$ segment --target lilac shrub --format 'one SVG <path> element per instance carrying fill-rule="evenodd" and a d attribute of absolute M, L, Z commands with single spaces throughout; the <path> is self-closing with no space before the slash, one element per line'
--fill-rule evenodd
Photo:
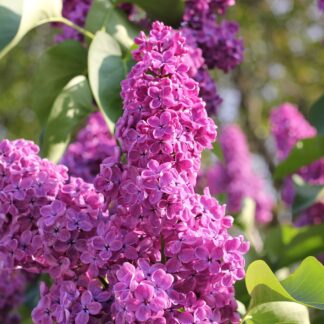
<path fill-rule="evenodd" d="M 80 177 L 87 182 L 93 182 L 95 177 L 99 172 L 102 161 L 107 158 L 110 157 L 116 160 L 119 160 L 119 150 L 115 140 L 109 132 L 107 125 L 101 113 L 99 112 L 95 112 L 90 115 L 86 123 L 86 126 L 79 131 L 74 142 L 69 145 L 62 159 L 61 163 L 69 168 L 69 176 Z"/>
<path fill-rule="evenodd" d="M 222 130 L 220 140 L 224 161 L 219 161 L 207 171 L 203 178 L 206 178 L 212 194 L 227 194 L 227 207 L 229 212 L 236 213 L 240 212 L 244 198 L 249 197 L 255 201 L 256 205 L 255 216 L 258 223 L 269 223 L 272 219 L 272 209 L 274 206 L 274 201 L 264 189 L 265 185 L 264 180 L 253 171 L 251 156 L 249 150 L 247 141 L 243 132 L 237 125 L 226 125 Z"/>
<path fill-rule="evenodd" d="M 317 133 L 315 128 L 311 126 L 295 106 L 289 103 L 285 103 L 280 106 L 272 110 L 271 117 L 271 126 L 277 149 L 277 154 L 280 161 L 285 159 L 287 157 L 294 146 L 299 140 L 316 136 Z M 324 158 L 316 161 L 311 164 L 300 169 L 298 173 L 307 183 L 315 185 L 324 185 Z M 317 203 L 302 213 L 296 223 L 296 225 L 316 224 L 324 222 L 324 203 Z M 293 184 L 291 177 L 289 177 L 284 180 L 284 184 L 282 192 L 282 197 L 288 206 L 292 205 L 295 195 Z"/>

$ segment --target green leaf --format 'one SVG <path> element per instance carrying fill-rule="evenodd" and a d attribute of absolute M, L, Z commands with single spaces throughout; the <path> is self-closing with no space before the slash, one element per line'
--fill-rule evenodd
<path fill-rule="evenodd" d="M 324 156 L 324 135 L 320 135 L 315 137 L 302 140 L 297 143 L 286 160 L 285 160 L 278 165 L 275 171 L 274 176 L 275 179 L 280 179 L 292 174 L 298 170 L 302 167 L 308 165 Z"/>
<path fill-rule="evenodd" d="M 279 281 L 265 262 L 260 260 L 253 262 L 248 268 L 246 275 L 246 283 L 247 289 L 252 298 L 250 308 L 251 309 L 261 304 L 277 301 L 293 301 L 307 306 L 324 310 L 324 267 L 315 257 L 307 257 L 301 264 L 294 273 L 284 280 L 280 282 Z"/>
<path fill-rule="evenodd" d="M 297 175 L 293 175 L 293 179 L 295 191 L 295 196 L 293 204 L 292 209 L 294 215 L 298 215 L 302 211 L 306 209 L 314 204 L 319 202 L 324 203 L 324 186 L 307 184 L 302 178 Z"/>
<path fill-rule="evenodd" d="M 85 27 L 88 30 L 94 33 L 102 29 L 115 38 L 124 49 L 129 49 L 134 43 L 134 38 L 138 35 L 139 31 L 138 27 L 133 24 L 129 21 L 127 17 L 120 9 L 115 7 L 110 0 L 94 0 L 94 1 L 90 10 L 87 17 Z"/>
<path fill-rule="evenodd" d="M 93 110 L 93 106 L 91 92 L 87 81 L 84 76 L 77 76 L 69 82 L 55 101 L 47 122 L 41 146 L 42 155 L 55 162 L 59 162 L 74 133 L 80 125 Z"/>
<path fill-rule="evenodd" d="M 272 228 L 268 232 L 265 239 L 264 248 L 267 257 L 271 263 L 273 268 L 276 270 L 294 263 L 301 260 L 310 255 L 316 255 L 324 250 L 324 224 L 302 227 L 298 228 L 290 225 L 284 225 Z"/>
<path fill-rule="evenodd" d="M 308 311 L 306 307 L 302 305 L 292 302 L 269 302 L 257 306 L 251 309 L 248 313 L 243 320 L 243 323 L 252 324 L 306 324 L 310 323 Z"/>
<path fill-rule="evenodd" d="M 136 4 L 144 10 L 145 10 L 149 17 L 153 20 L 158 20 L 162 21 L 167 24 L 175 27 L 179 26 L 182 20 L 183 13 L 184 9 L 184 0 L 153 0 L 155 1 L 149 0 L 129 0 L 125 1 L 116 1 L 119 3 L 125 2 L 132 3 Z"/>
<path fill-rule="evenodd" d="M 76 76 L 86 74 L 87 64 L 87 51 L 78 41 L 69 40 L 60 43 L 52 47 L 45 52 L 38 63 L 33 83 L 32 103 L 32 107 L 35 111 L 41 123 L 45 123 L 55 99 L 69 81 Z"/>
<path fill-rule="evenodd" d="M 95 99 L 100 109 L 103 113 L 106 119 L 110 131 L 113 132 L 115 123 L 122 113 L 122 102 L 120 94 L 121 88 L 120 84 L 127 74 L 127 67 L 125 62 L 122 58 L 121 50 L 118 44 L 111 36 L 104 32 L 99 31 L 92 42 L 89 50 L 88 63 L 90 85 Z"/>
<path fill-rule="evenodd" d="M 309 118 L 308 118 L 311 124 L 316 128 L 318 133 L 324 135 L 324 95 L 323 95 L 311 106 L 309 114 Z"/>
<path fill-rule="evenodd" d="M 0 59 L 9 51 L 18 44 L 21 39 L 32 29 L 37 26 L 52 20 L 61 18 L 62 4 L 62 0 L 53 0 L 49 1 L 41 0 L 0 0 Z"/>

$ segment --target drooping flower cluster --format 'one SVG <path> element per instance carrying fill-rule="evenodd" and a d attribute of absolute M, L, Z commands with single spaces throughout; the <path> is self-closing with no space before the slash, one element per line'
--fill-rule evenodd
<path fill-rule="evenodd" d="M 318 7 L 320 11 L 324 12 L 324 0 L 318 0 L 317 5 L 318 3 Z"/>
<path fill-rule="evenodd" d="M 277 149 L 277 152 L 279 160 L 284 160 L 298 141 L 307 138 L 314 137 L 317 133 L 315 128 L 311 126 L 295 106 L 289 103 L 286 103 L 272 110 L 271 117 L 271 126 Z M 300 169 L 298 173 L 307 183 L 317 185 L 324 185 L 324 158 Z M 322 223 L 324 220 L 324 204 L 318 203 L 304 211 L 297 221 L 296 225 L 315 224 Z M 293 184 L 291 177 L 285 178 L 282 194 L 283 199 L 289 207 L 293 202 L 295 194 Z"/>
<path fill-rule="evenodd" d="M 224 14 L 228 6 L 234 4 L 234 1 L 223 1 L 201 0 L 199 1 L 186 1 L 185 11 L 183 20 L 185 28 L 189 28 L 199 48 L 201 48 L 208 68 L 213 68 L 217 67 L 225 72 L 227 72 L 242 62 L 244 49 L 242 40 L 237 38 L 238 26 L 235 22 L 229 22 L 224 20 L 219 25 L 216 20 L 216 13 Z"/>
<path fill-rule="evenodd" d="M 93 182 L 95 176 L 99 173 L 100 165 L 104 159 L 110 157 L 115 161 L 119 161 L 119 150 L 115 140 L 109 132 L 105 120 L 100 112 L 96 112 L 91 114 L 87 121 L 86 126 L 80 130 L 74 142 L 69 145 L 62 159 L 61 163 L 68 167 L 70 176 L 80 177 L 87 182 Z"/>
<path fill-rule="evenodd" d="M 142 34 L 136 39 L 139 49 L 133 53 L 137 63 L 121 86 L 125 112 L 117 124 L 117 135 L 128 163 L 124 165 L 113 163 L 109 160 L 103 162 L 100 173 L 95 182 L 96 188 L 110 198 L 108 202 L 112 207 L 109 227 L 119 234 L 118 240 L 124 242 L 119 251 L 119 258 L 110 257 L 106 264 L 113 266 L 121 265 L 109 273 L 109 281 L 112 285 L 113 302 L 111 307 L 113 318 L 117 323 L 145 322 L 168 323 L 206 322 L 238 322 L 233 283 L 244 277 L 244 261 L 242 257 L 249 247 L 242 237 L 232 238 L 227 231 L 233 221 L 231 217 L 225 216 L 223 207 L 205 191 L 203 196 L 196 195 L 193 189 L 200 163 L 201 150 L 210 146 L 216 135 L 214 124 L 207 116 L 203 101 L 198 97 L 199 87 L 188 75 L 189 67 L 187 63 L 185 39 L 178 33 L 156 21 L 153 26 L 148 39 Z M 117 205 L 110 202 L 117 188 Z"/>
<path fill-rule="evenodd" d="M 273 198 L 264 190 L 265 184 L 263 179 L 253 171 L 251 156 L 245 136 L 239 126 L 233 124 L 225 126 L 222 130 L 220 138 L 220 142 L 222 149 L 224 161 L 219 161 L 213 166 L 202 176 L 206 179 L 212 194 L 227 194 L 227 207 L 230 212 L 236 213 L 241 210 L 244 199 L 248 197 L 253 199 L 256 204 L 255 216 L 258 223 L 266 223 L 272 220 L 272 209 L 274 205 Z"/>
<path fill-rule="evenodd" d="M 64 0 L 63 3 L 63 13 L 62 11 L 63 16 L 71 21 L 75 24 L 79 26 L 83 27 L 85 23 L 87 15 L 92 3 L 92 0 Z M 74 29 L 65 25 L 61 25 L 62 31 L 56 38 L 56 42 L 60 42 L 68 39 L 72 39 L 80 41 L 83 40 L 83 36 L 78 32 Z"/>
<path fill-rule="evenodd" d="M 24 140 L 0 142 L 0 271 L 10 271 L 18 267 L 33 272 L 46 272 L 52 277 L 52 287 L 41 286 L 41 298 L 32 315 L 34 323 L 72 323 L 81 324 L 101 322 L 132 323 L 179 323 L 202 322 L 239 323 L 234 294 L 234 283 L 244 277 L 244 254 L 249 248 L 242 236 L 233 237 L 227 232 L 234 221 L 209 193 L 208 188 L 201 197 L 194 190 L 202 150 L 210 147 L 216 136 L 216 129 L 212 120 L 208 118 L 204 102 L 198 97 L 199 85 L 188 76 L 187 49 L 182 35 L 161 23 L 155 22 L 148 38 L 142 33 L 136 40 L 140 48 L 134 52 L 136 64 L 122 85 L 122 95 L 124 99 L 124 113 L 117 125 L 117 136 L 128 163 L 118 162 L 118 155 L 107 156 L 100 168 L 100 173 L 94 181 L 96 188 L 79 178 L 68 177 L 67 169 L 40 158 L 37 145 Z"/>

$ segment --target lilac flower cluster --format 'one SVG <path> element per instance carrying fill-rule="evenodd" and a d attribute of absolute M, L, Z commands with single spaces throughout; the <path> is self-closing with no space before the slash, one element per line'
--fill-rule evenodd
<path fill-rule="evenodd" d="M 77 25 L 82 27 L 84 26 L 87 15 L 92 3 L 92 0 L 64 0 L 63 3 L 63 13 L 62 11 L 63 16 L 71 21 Z M 65 25 L 61 25 L 62 31 L 56 38 L 56 42 L 60 42 L 68 39 L 72 39 L 80 41 L 83 40 L 83 36 L 74 29 Z"/>
<path fill-rule="evenodd" d="M 188 75 L 196 80 L 199 84 L 200 91 L 199 94 L 206 103 L 206 108 L 209 116 L 216 115 L 222 100 L 218 93 L 215 82 L 212 78 L 205 63 L 205 61 L 202 55 L 202 50 L 198 46 L 190 28 L 181 28 L 182 35 L 186 38 L 186 44 L 188 48 L 188 52 L 186 56 L 186 63 L 189 67 Z"/>
<path fill-rule="evenodd" d="M 109 132 L 107 126 L 101 113 L 99 112 L 95 112 L 89 116 L 85 127 L 79 131 L 75 141 L 69 145 L 62 159 L 61 163 L 69 168 L 69 176 L 80 177 L 87 182 L 92 183 L 96 175 L 99 173 L 100 165 L 104 159 L 110 157 L 115 161 L 119 161 L 119 150 L 115 140 Z"/>
<path fill-rule="evenodd" d="M 317 4 L 320 11 L 324 12 L 324 0 L 318 0 Z"/>
<path fill-rule="evenodd" d="M 239 318 L 234 293 L 234 283 L 244 277 L 244 255 L 249 247 L 242 236 L 232 237 L 228 232 L 233 220 L 210 194 L 207 188 L 202 196 L 195 194 L 194 189 L 202 150 L 210 147 L 216 136 L 216 129 L 212 120 L 208 118 L 204 102 L 198 97 L 199 86 L 188 74 L 187 56 L 188 50 L 181 34 L 157 22 L 153 26 L 148 39 L 142 32 L 136 41 L 140 48 L 134 52 L 136 64 L 122 85 L 122 95 L 124 99 L 124 113 L 117 125 L 117 136 L 128 163 L 119 163 L 119 154 L 108 155 L 101 165 L 99 174 L 94 181 L 96 188 L 79 178 L 68 177 L 67 167 L 57 166 L 38 156 L 38 147 L 31 142 L 23 140 L 0 142 L 0 271 L 11 271 L 18 268 L 37 273 L 48 273 L 53 281 L 51 288 L 41 284 L 41 299 L 31 315 L 35 323 L 72 323 L 81 324 L 102 322 L 129 323 L 177 323 L 202 322 L 239 323 Z"/>
<path fill-rule="evenodd" d="M 220 140 L 224 158 L 223 162 L 219 161 L 210 169 L 206 173 L 202 178 L 206 178 L 212 194 L 227 194 L 227 207 L 230 212 L 236 213 L 241 210 L 244 198 L 249 197 L 255 201 L 256 205 L 255 217 L 257 222 L 262 223 L 266 223 L 272 220 L 272 209 L 274 205 L 274 201 L 264 189 L 264 180 L 253 171 L 251 158 L 247 142 L 243 132 L 238 126 L 233 124 L 223 127 Z"/>
<path fill-rule="evenodd" d="M 271 128 L 275 141 L 279 160 L 284 160 L 289 154 L 291 150 L 298 141 L 307 138 L 314 137 L 317 133 L 315 128 L 311 126 L 295 106 L 289 103 L 285 103 L 271 111 Z M 304 167 L 297 172 L 307 183 L 317 185 L 324 185 L 324 158 Z M 319 202 L 302 213 L 296 224 L 299 225 L 323 223 L 324 219 L 324 204 L 320 203 Z M 287 205 L 292 205 L 295 194 L 293 184 L 291 177 L 285 179 L 282 192 L 282 196 Z"/>
<path fill-rule="evenodd" d="M 187 50 L 184 37 L 161 23 L 155 22 L 148 40 L 143 33 L 135 40 L 140 48 L 133 53 L 137 63 L 122 84 L 122 95 L 124 99 L 124 113 L 117 124 L 116 134 L 129 163 L 123 165 L 106 160 L 101 166 L 101 172 L 95 181 L 96 188 L 104 194 L 110 209 L 110 235 L 106 235 L 105 241 L 119 249 L 118 255 L 113 251 L 106 257 L 106 264 L 111 270 L 108 275 L 112 288 L 112 299 L 111 312 L 115 323 L 130 323 L 136 321 L 150 323 L 227 322 L 238 322 L 233 285 L 235 281 L 244 278 L 244 260 L 242 256 L 248 249 L 248 245 L 241 236 L 232 238 L 227 231 L 234 219 L 224 214 L 224 207 L 209 195 L 208 189 L 202 197 L 194 193 L 194 189 L 202 150 L 210 146 L 216 135 L 215 126 L 207 116 L 204 103 L 198 96 L 199 90 L 197 83 L 188 76 Z M 112 236 L 118 241 L 112 244 Z"/>
<path fill-rule="evenodd" d="M 208 68 L 213 68 L 217 67 L 225 72 L 229 71 L 236 67 L 242 61 L 244 49 L 243 43 L 241 39 L 237 38 L 238 29 L 238 24 L 224 20 L 219 24 L 217 24 L 215 11 L 219 13 L 223 14 L 228 6 L 234 4 L 234 1 L 223 1 L 201 0 L 199 1 L 186 1 L 185 13 L 183 19 L 185 28 L 189 28 L 199 48 L 201 48 Z"/>

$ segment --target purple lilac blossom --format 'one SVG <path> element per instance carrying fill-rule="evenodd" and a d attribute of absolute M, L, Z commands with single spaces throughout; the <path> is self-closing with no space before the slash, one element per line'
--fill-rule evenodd
<path fill-rule="evenodd" d="M 212 78 L 205 63 L 205 61 L 202 55 L 202 50 L 198 47 L 195 39 L 190 28 L 180 28 L 181 32 L 186 39 L 186 44 L 188 48 L 188 52 L 186 56 L 186 62 L 190 67 L 188 72 L 189 76 L 195 79 L 199 84 L 200 91 L 199 94 L 206 103 L 206 108 L 209 116 L 217 114 L 219 107 L 222 102 L 222 100 L 218 93 L 215 82 Z"/>
<path fill-rule="evenodd" d="M 31 315 L 35 323 L 71 323 L 81 324 L 100 322 L 131 323 L 135 321 L 150 323 L 173 323 L 204 322 L 239 323 L 239 318 L 234 293 L 234 283 L 244 277 L 244 255 L 250 246 L 242 236 L 233 237 L 227 232 L 233 222 L 232 217 L 225 215 L 225 209 L 205 190 L 203 196 L 193 193 L 203 148 L 209 148 L 216 135 L 216 128 L 212 120 L 208 118 L 204 102 L 198 97 L 199 85 L 188 76 L 185 39 L 178 33 L 156 21 L 153 26 L 148 39 L 142 32 L 136 41 L 140 48 L 134 52 L 136 64 L 122 85 L 122 94 L 124 101 L 124 113 L 117 125 L 117 139 L 121 142 L 122 152 L 127 158 L 127 163 L 121 163 L 116 155 L 108 156 L 101 165 L 99 174 L 94 181 L 96 188 L 79 178 L 68 178 L 65 166 L 56 166 L 38 156 L 38 146 L 24 140 L 0 142 L 0 201 L 0 251 L 3 269 L 23 268 L 29 271 L 49 273 L 53 281 L 52 287 L 40 286 L 41 299 Z"/>
<path fill-rule="evenodd" d="M 318 0 L 317 5 L 318 3 L 318 7 L 320 11 L 324 12 L 324 0 Z"/>
<path fill-rule="evenodd" d="M 230 213 L 238 213 L 241 209 L 244 198 L 249 197 L 255 201 L 256 205 L 255 216 L 258 223 L 269 223 L 272 219 L 272 209 L 274 205 L 273 199 L 264 189 L 265 185 L 264 180 L 253 171 L 251 156 L 249 150 L 247 141 L 243 132 L 238 125 L 226 125 L 222 130 L 220 138 L 220 142 L 222 149 L 224 158 L 223 162 L 219 161 L 210 169 L 206 173 L 202 178 L 206 178 L 212 194 L 227 194 L 227 207 Z"/>
<path fill-rule="evenodd" d="M 84 26 L 87 15 L 92 3 L 92 0 L 64 0 L 63 3 L 63 13 L 62 11 L 63 16 L 71 21 L 75 24 L 82 27 Z M 69 39 L 75 39 L 73 40 L 83 41 L 83 36 L 79 32 L 72 28 L 65 25 L 61 25 L 62 32 L 56 36 L 56 41 L 59 42 Z"/>
<path fill-rule="evenodd" d="M 186 56 L 188 52 L 183 35 L 155 21 L 148 39 L 142 32 L 136 41 L 140 48 L 133 53 L 137 62 L 122 85 L 122 94 L 124 101 L 124 113 L 116 127 L 117 138 L 121 143 L 122 151 L 127 157 L 128 164 L 113 163 L 108 160 L 101 165 L 101 172 L 95 181 L 96 188 L 103 193 L 110 207 L 112 196 L 119 202 L 110 209 L 110 221 L 108 228 L 118 233 L 117 240 L 123 242 L 118 259 L 111 258 L 108 253 L 106 264 L 111 270 L 108 275 L 112 287 L 113 301 L 111 308 L 113 319 L 116 323 L 130 323 L 136 321 L 148 323 L 229 322 L 237 323 L 240 319 L 236 311 L 233 283 L 244 277 L 244 260 L 242 256 L 249 247 L 242 237 L 231 237 L 227 231 L 234 219 L 225 215 L 225 209 L 205 190 L 203 197 L 193 192 L 200 163 L 201 153 L 204 148 L 209 148 L 216 135 L 215 125 L 207 116 L 204 102 L 198 97 L 199 85 L 187 75 L 190 69 Z M 97 249 L 102 250 L 102 240 L 98 240 Z M 112 268 L 119 263 L 120 267 Z"/>
<path fill-rule="evenodd" d="M 61 163 L 69 168 L 69 175 L 75 177 L 80 177 L 87 182 L 93 182 L 95 176 L 99 173 L 100 165 L 105 158 L 114 157 L 117 161 L 119 157 L 119 150 L 115 140 L 109 132 L 107 125 L 101 113 L 99 112 L 95 112 L 90 115 L 84 128 L 80 130 L 74 142 L 69 145 L 62 159 Z"/>
<path fill-rule="evenodd" d="M 225 1 L 211 1 L 202 0 L 198 1 L 187 1 L 186 4 L 183 20 L 183 25 L 191 31 L 192 37 L 194 37 L 199 48 L 201 48 L 208 68 L 214 68 L 216 67 L 226 72 L 230 71 L 243 61 L 243 54 L 244 50 L 243 41 L 237 37 L 237 35 L 239 28 L 237 23 L 224 20 L 220 23 L 216 22 L 215 8 L 217 12 L 226 6 L 219 6 L 220 3 L 234 4 L 233 1 L 223 2 Z"/>
<path fill-rule="evenodd" d="M 277 154 L 280 161 L 284 160 L 289 154 L 291 150 L 299 140 L 316 136 L 316 129 L 312 126 L 309 123 L 298 110 L 295 106 L 289 103 L 285 103 L 271 111 L 271 126 L 272 134 L 274 137 L 277 149 Z M 323 158 L 307 166 L 305 166 L 298 171 L 298 175 L 302 177 L 307 183 L 315 185 L 324 185 L 324 158 Z M 324 207 L 324 203 L 317 203 L 306 210 L 301 214 L 299 219 L 296 221 L 296 225 L 300 226 L 308 224 L 318 224 L 324 222 L 324 216 L 323 211 Z M 291 177 L 287 177 L 284 181 L 282 192 L 282 198 L 288 206 L 292 205 L 295 195 L 293 183 Z"/>

